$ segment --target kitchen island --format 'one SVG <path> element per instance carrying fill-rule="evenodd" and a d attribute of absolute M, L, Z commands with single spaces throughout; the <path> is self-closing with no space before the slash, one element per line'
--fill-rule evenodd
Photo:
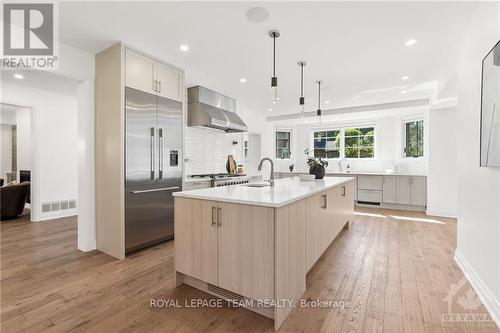
<path fill-rule="evenodd" d="M 306 289 L 306 274 L 340 232 L 353 219 L 354 191 L 354 177 L 327 177 L 322 180 L 301 181 L 297 178 L 277 179 L 272 187 L 261 183 L 210 188 L 175 193 L 175 268 L 177 285 L 184 283 L 222 298 L 273 319 L 278 329 Z"/>

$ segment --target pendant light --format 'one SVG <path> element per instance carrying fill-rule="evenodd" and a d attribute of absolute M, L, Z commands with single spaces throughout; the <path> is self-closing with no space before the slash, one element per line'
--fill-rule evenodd
<path fill-rule="evenodd" d="M 272 101 L 274 104 L 278 102 L 278 96 L 277 92 L 278 82 L 276 75 L 276 69 L 275 71 L 276 63 L 276 49 L 275 45 L 276 39 L 280 36 L 280 32 L 277 30 L 272 30 L 269 32 L 269 36 L 273 39 L 273 75 L 271 79 L 271 83 Z"/>
<path fill-rule="evenodd" d="M 299 61 L 298 64 L 300 67 L 300 95 L 299 100 L 300 112 L 300 116 L 301 118 L 304 117 L 305 100 L 304 93 L 304 85 L 303 87 L 304 79 L 304 67 L 306 64 L 306 62 L 304 61 Z"/>
<path fill-rule="evenodd" d="M 316 81 L 317 84 L 318 82 L 318 105 L 317 114 L 320 124 L 321 122 L 321 117 L 322 113 L 321 106 L 321 85 L 322 81 L 320 80 Z"/>

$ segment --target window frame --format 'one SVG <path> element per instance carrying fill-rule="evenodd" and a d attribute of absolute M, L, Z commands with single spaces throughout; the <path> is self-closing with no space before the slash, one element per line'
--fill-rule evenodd
<path fill-rule="evenodd" d="M 341 138 L 340 141 L 340 152 L 339 157 L 335 158 L 324 158 L 325 160 L 330 161 L 347 160 L 345 161 L 377 160 L 377 147 L 376 149 L 378 127 L 377 123 L 369 122 L 361 122 L 363 123 L 355 122 L 357 123 L 333 124 L 330 126 L 326 126 L 311 128 L 310 137 L 310 143 L 311 141 L 310 149 L 314 150 L 314 132 L 333 131 L 340 131 Z M 372 127 L 374 132 L 373 139 L 373 157 L 361 157 L 357 158 L 353 157 L 345 157 L 345 128 L 367 128 Z"/>
<path fill-rule="evenodd" d="M 274 158 L 277 160 L 291 160 L 292 150 L 292 140 L 293 132 L 291 128 L 286 128 L 278 127 L 274 129 L 274 139 L 273 143 L 274 153 Z M 289 156 L 286 158 L 284 158 L 276 156 L 277 154 L 277 133 L 280 132 L 284 132 L 289 133 Z"/>
<path fill-rule="evenodd" d="M 416 115 L 408 117 L 402 118 L 401 129 L 402 127 L 401 138 L 401 158 L 406 159 L 417 160 L 425 158 L 426 150 L 426 121 L 424 115 Z M 406 147 L 406 123 L 417 122 L 421 120 L 423 124 L 422 135 L 422 146 L 423 151 L 421 156 L 414 157 L 412 156 L 407 156 L 405 151 Z"/>

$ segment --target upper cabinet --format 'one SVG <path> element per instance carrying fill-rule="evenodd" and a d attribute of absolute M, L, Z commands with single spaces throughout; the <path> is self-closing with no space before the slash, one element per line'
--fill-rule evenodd
<path fill-rule="evenodd" d="M 172 68 L 166 66 L 162 64 L 157 64 L 157 73 L 158 91 L 158 95 L 166 98 L 174 100 L 181 101 L 182 91 L 182 73 Z"/>
<path fill-rule="evenodd" d="M 167 66 L 158 62 L 151 58 L 147 57 L 127 48 L 125 53 L 126 61 L 125 85 L 129 87 L 170 99 L 182 102 L 182 72 L 176 69 Z"/>

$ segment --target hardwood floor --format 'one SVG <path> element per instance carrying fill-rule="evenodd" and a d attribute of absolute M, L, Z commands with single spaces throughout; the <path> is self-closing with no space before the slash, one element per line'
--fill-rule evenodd
<path fill-rule="evenodd" d="M 198 298 L 206 300 L 215 298 L 188 286 L 174 287 L 173 272 L 174 257 L 173 242 L 164 243 L 134 254 L 121 262 L 97 251 L 84 253 L 76 250 L 76 218 L 67 218 L 39 223 L 29 223 L 27 216 L 13 221 L 1 221 L 1 332 L 51 332 L 74 331 L 105 332 L 125 331 L 160 332 L 273 332 L 273 324 L 271 320 L 241 308 L 193 308 L 184 306 L 185 301 Z M 495 328 L 442 327 L 441 314 L 448 312 L 448 304 L 443 301 L 450 289 L 450 285 L 459 282 L 464 276 L 453 261 L 456 235 L 456 220 L 429 217 L 422 213 L 357 208 L 355 221 L 351 222 L 350 228 L 342 232 L 308 274 L 304 301 L 344 301 L 352 306 L 344 308 L 324 308 L 296 307 L 280 329 L 285 332 L 498 332 Z M 181 307 L 150 308 L 150 299 L 178 299 Z M 459 300 L 453 300 L 453 313 L 460 313 L 457 309 Z M 487 313 L 482 305 L 472 313 Z M 466 282 L 464 289 L 471 288 Z"/>

